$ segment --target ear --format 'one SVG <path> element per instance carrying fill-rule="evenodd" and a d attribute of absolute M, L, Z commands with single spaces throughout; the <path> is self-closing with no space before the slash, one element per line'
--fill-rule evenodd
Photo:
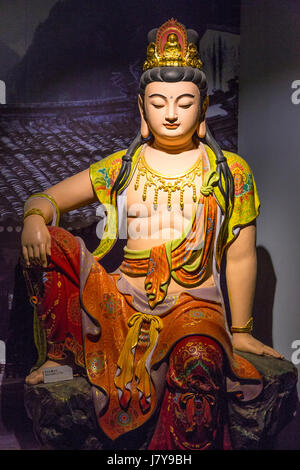
<path fill-rule="evenodd" d="M 199 138 L 204 138 L 206 134 L 206 124 L 205 117 L 206 113 L 209 103 L 209 98 L 207 95 L 205 99 L 203 102 L 201 112 L 199 125 L 197 130 L 197 134 Z"/>
<path fill-rule="evenodd" d="M 206 134 L 206 123 L 205 119 L 201 121 L 197 129 L 197 134 L 199 138 L 204 138 Z"/>
<path fill-rule="evenodd" d="M 138 99 L 138 104 L 141 120 L 141 129 L 140 129 L 142 137 L 145 139 L 149 137 L 150 132 L 145 116 L 143 102 L 142 98 L 139 94 Z"/>

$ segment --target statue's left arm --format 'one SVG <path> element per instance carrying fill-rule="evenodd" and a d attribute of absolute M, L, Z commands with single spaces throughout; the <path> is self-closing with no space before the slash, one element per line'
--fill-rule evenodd
<path fill-rule="evenodd" d="M 230 305 L 232 325 L 237 326 L 246 325 L 251 316 L 255 290 L 256 278 L 257 262 L 255 241 L 256 237 L 256 227 L 254 223 L 242 229 L 241 228 L 239 235 L 227 250 L 226 265 L 226 277 L 229 301 Z"/>
<path fill-rule="evenodd" d="M 226 276 L 227 285 L 231 314 L 232 326 L 239 327 L 244 327 L 252 316 L 252 310 L 255 290 L 256 278 L 256 265 L 257 267 L 255 242 L 256 234 L 256 228 L 253 223 L 241 230 L 237 238 L 229 247 L 227 251 Z M 234 349 L 260 354 L 265 354 L 277 357 L 282 357 L 277 351 L 254 338 L 251 333 L 232 333 L 232 341 Z"/>
<path fill-rule="evenodd" d="M 230 228 L 232 231 L 233 226 L 241 226 L 237 236 L 228 245 L 226 251 L 226 280 L 231 314 L 232 326 L 242 330 L 241 332 L 233 332 L 232 337 L 233 347 L 239 350 L 246 351 L 258 354 L 265 354 L 277 357 L 284 357 L 272 348 L 262 343 L 253 337 L 251 333 L 243 330 L 248 323 L 252 315 L 252 311 L 255 291 L 257 267 L 256 240 L 256 224 L 255 220 L 258 213 L 258 203 L 254 199 L 258 199 L 254 179 L 251 171 L 247 164 L 240 157 L 233 162 L 231 168 L 235 181 L 235 205 Z"/>

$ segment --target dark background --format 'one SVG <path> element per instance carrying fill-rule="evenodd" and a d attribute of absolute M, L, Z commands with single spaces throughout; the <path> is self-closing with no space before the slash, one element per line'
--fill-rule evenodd
<path fill-rule="evenodd" d="M 42 1 L 46 15 L 50 5 L 53 5 L 47 17 L 33 30 L 32 41 L 19 61 L 15 56 L 16 63 L 7 70 L 9 51 L 12 45 L 17 49 L 11 38 L 11 28 L 19 29 L 19 23 L 13 23 L 13 15 L 7 23 L 7 32 L 2 24 L 1 36 L 0 77 L 7 82 L 7 102 L 30 102 L 63 101 L 93 99 L 118 95 L 120 90 L 114 84 L 114 74 L 126 74 L 123 86 L 127 89 L 133 78 L 137 79 L 144 59 L 147 45 L 147 34 L 149 30 L 160 25 L 173 16 L 187 26 L 196 30 L 201 37 L 211 25 L 224 30 L 239 32 L 240 2 L 231 2 L 219 0 L 185 1 L 169 0 L 159 3 L 154 0 L 145 1 L 67 0 L 54 2 Z M 23 19 L 29 29 L 34 27 L 32 24 L 36 2 L 25 0 L 22 5 L 27 5 L 27 15 Z M 11 2 L 2 2 L 2 9 Z M 129 70 L 135 66 L 134 72 Z M 19 17 L 18 11 L 15 18 Z M 215 47 L 211 42 L 210 47 Z"/>

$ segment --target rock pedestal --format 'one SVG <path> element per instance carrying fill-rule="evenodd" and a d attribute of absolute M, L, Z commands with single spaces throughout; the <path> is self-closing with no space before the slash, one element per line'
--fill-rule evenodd
<path fill-rule="evenodd" d="M 112 441 L 106 437 L 99 427 L 95 416 L 90 384 L 85 377 L 76 377 L 72 380 L 47 384 L 40 384 L 32 386 L 25 385 L 24 397 L 27 414 L 32 420 L 34 433 L 40 444 L 42 449 L 73 450 L 117 450 L 146 449 L 151 439 L 157 419 L 155 416 L 141 428 L 126 435 L 116 441 Z M 239 352 L 244 357 L 252 362 L 263 376 L 264 386 L 260 396 L 248 403 L 242 403 L 233 398 L 228 401 L 229 427 L 234 449 L 269 449 L 274 446 L 278 433 L 292 420 L 298 404 L 298 399 L 296 387 L 297 381 L 297 370 L 291 362 L 274 358 Z"/>

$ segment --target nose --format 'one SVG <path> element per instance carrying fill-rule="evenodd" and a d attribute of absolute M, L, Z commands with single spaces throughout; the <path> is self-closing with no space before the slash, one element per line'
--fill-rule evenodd
<path fill-rule="evenodd" d="M 174 103 L 170 103 L 167 108 L 167 110 L 165 118 L 167 122 L 173 123 L 177 121 L 178 117 L 176 112 L 175 105 Z"/>

